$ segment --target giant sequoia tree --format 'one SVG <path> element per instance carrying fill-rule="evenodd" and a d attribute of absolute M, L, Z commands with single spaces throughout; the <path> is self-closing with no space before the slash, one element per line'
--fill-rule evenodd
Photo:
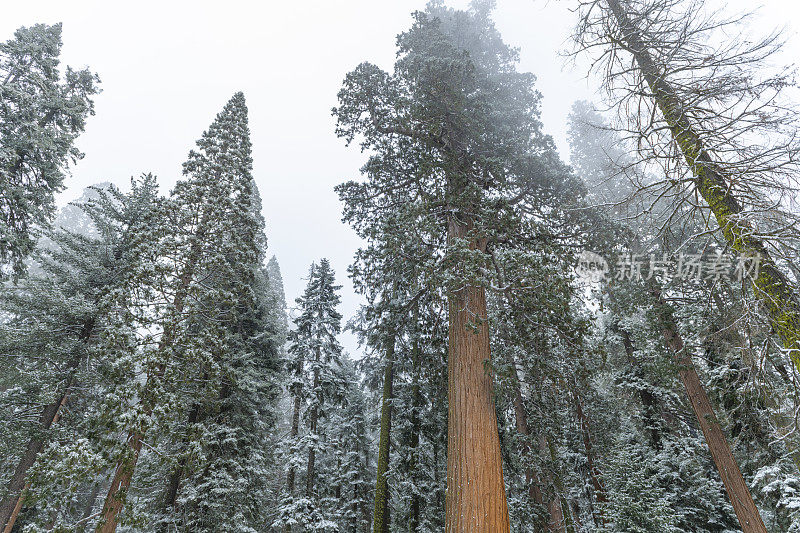
<path fill-rule="evenodd" d="M 555 191 L 563 189 L 563 167 L 553 153 L 551 142 L 541 132 L 538 116 L 538 94 L 533 88 L 533 76 L 516 72 L 516 53 L 502 42 L 489 17 L 488 6 L 480 4 L 468 12 L 451 10 L 434 3 L 424 12 L 416 13 L 413 27 L 398 37 L 398 57 L 393 75 L 365 62 L 347 75 L 334 113 L 338 121 L 337 133 L 348 141 L 360 136 L 363 148 L 375 152 L 364 167 L 366 183 L 346 183 L 339 188 L 347 219 L 368 239 L 385 222 L 389 213 L 397 213 L 391 231 L 425 244 L 414 260 L 425 275 L 425 288 L 444 287 L 449 305 L 447 502 L 446 531 L 508 531 L 509 523 L 494 403 L 485 288 L 494 281 L 487 269 L 491 256 L 520 264 L 532 260 L 522 242 L 535 231 L 537 218 Z M 509 290 L 525 290 L 521 279 L 511 279 Z M 557 209 L 548 214 L 558 220 Z"/>

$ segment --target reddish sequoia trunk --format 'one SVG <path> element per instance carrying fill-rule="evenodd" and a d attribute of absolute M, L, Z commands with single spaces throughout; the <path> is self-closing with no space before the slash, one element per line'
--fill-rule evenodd
<path fill-rule="evenodd" d="M 113 533 L 116 529 L 118 522 L 118 516 L 124 505 L 125 496 L 130 485 L 137 461 L 142 447 L 144 435 L 140 432 L 134 432 L 129 435 L 127 443 L 129 450 L 128 458 L 118 464 L 103 508 L 101 521 L 96 529 L 97 533 Z"/>
<path fill-rule="evenodd" d="M 448 397 L 448 435 L 446 508 L 445 531 L 449 533 L 507 533 L 510 529 L 491 377 L 485 366 L 490 359 L 490 350 L 485 291 L 483 287 L 468 285 L 449 294 Z M 455 239 L 465 238 L 472 225 L 464 223 L 451 216 L 448 227 L 448 242 L 452 244 Z M 473 242 L 471 248 L 485 251 L 485 242 Z"/>
<path fill-rule="evenodd" d="M 736 461 L 733 456 L 722 429 L 700 380 L 690 355 L 685 348 L 683 340 L 672 317 L 672 312 L 657 289 L 651 289 L 661 305 L 663 334 L 665 343 L 672 352 L 678 367 L 678 371 L 703 434 L 730 500 L 744 533 L 767 533 L 765 527 Z"/>

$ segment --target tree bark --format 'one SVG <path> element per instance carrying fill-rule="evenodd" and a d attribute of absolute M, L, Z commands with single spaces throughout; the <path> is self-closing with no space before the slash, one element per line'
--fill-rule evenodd
<path fill-rule="evenodd" d="M 377 477 L 375 493 L 375 503 L 373 521 L 373 533 L 389 533 L 390 523 L 389 494 L 387 474 L 388 469 L 391 441 L 392 403 L 393 393 L 393 370 L 395 343 L 395 336 L 392 331 L 387 342 L 381 412 L 381 419 L 379 448 L 377 462 Z"/>
<path fill-rule="evenodd" d="M 447 484 L 445 528 L 446 533 L 508 533 L 510 528 L 491 375 L 484 366 L 491 360 L 485 291 L 482 286 L 467 285 L 448 294 L 449 320 L 448 378 L 448 429 Z M 457 219 L 457 215 L 451 215 L 448 225 L 448 245 L 467 237 L 473 225 L 470 221 L 465 223 Z M 485 252 L 486 244 L 484 240 L 473 240 L 469 247 Z"/>
<path fill-rule="evenodd" d="M 136 431 L 129 434 L 127 441 L 129 452 L 126 458 L 118 464 L 104 504 L 101 520 L 96 529 L 97 533 L 114 533 L 118 523 L 118 516 L 123 507 L 136 465 L 143 443 L 143 432 Z"/>
<path fill-rule="evenodd" d="M 738 217 L 743 211 L 742 204 L 731 192 L 723 169 L 715 163 L 704 141 L 696 131 L 683 110 L 685 106 L 652 58 L 647 47 L 635 25 L 631 22 L 619 0 L 606 0 L 613 15 L 620 27 L 627 51 L 631 53 L 645 81 L 652 91 L 654 100 L 694 176 L 694 187 L 710 208 L 728 245 L 746 257 L 760 257 L 760 267 L 756 276 L 751 279 L 754 294 L 760 299 L 768 312 L 771 324 L 780 337 L 794 365 L 800 371 L 800 301 L 790 282 L 774 262 L 765 245 L 752 228 Z"/>

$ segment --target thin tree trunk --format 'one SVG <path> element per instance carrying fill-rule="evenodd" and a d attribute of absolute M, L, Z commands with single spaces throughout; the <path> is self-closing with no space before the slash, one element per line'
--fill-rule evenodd
<path fill-rule="evenodd" d="M 515 424 L 517 432 L 523 437 L 521 453 L 523 462 L 532 463 L 530 440 L 530 431 L 519 379 L 515 362 L 511 361 L 510 364 L 514 395 L 513 402 L 515 417 Z M 544 505 L 544 499 L 541 486 L 541 481 L 532 466 L 528 466 L 525 470 L 525 476 L 529 499 L 538 505 Z"/>
<path fill-rule="evenodd" d="M 353 496 L 350 509 L 352 520 L 352 529 L 353 533 L 358 533 L 358 505 L 360 498 L 360 491 L 361 483 L 355 483 L 353 487 Z M 356 438 L 355 441 L 355 447 L 354 451 L 356 456 L 360 461 L 360 439 Z M 360 480 L 360 474 L 359 476 L 359 482 Z"/>
<path fill-rule="evenodd" d="M 744 212 L 741 203 L 731 192 L 723 170 L 713 160 L 704 141 L 693 127 L 683 110 L 684 106 L 671 86 L 653 60 L 638 30 L 630 20 L 620 0 L 606 0 L 613 15 L 622 30 L 626 48 L 633 56 L 644 79 L 652 91 L 654 99 L 695 178 L 694 183 L 695 190 L 702 196 L 714 215 L 726 241 L 731 248 L 747 257 L 760 257 L 760 267 L 752 283 L 754 293 L 762 302 L 768 311 L 773 328 L 777 332 L 796 367 L 800 370 L 800 301 L 790 282 L 775 264 L 764 243 L 738 215 Z"/>
<path fill-rule="evenodd" d="M 682 338 L 673 319 L 671 307 L 666 303 L 658 289 L 651 289 L 661 306 L 662 332 L 665 343 L 672 352 L 677 365 L 680 378 L 684 386 L 697 419 L 734 510 L 744 533 L 766 533 L 766 529 L 735 459 L 732 454 L 718 419 L 706 394 L 689 353 L 686 349 Z"/>
<path fill-rule="evenodd" d="M 656 451 L 661 450 L 661 433 L 659 429 L 656 414 L 658 410 L 658 402 L 655 396 L 650 391 L 643 387 L 637 385 L 637 391 L 643 406 L 644 416 L 644 420 L 651 444 Z M 637 378 L 642 378 L 642 374 L 641 367 L 635 357 L 634 352 L 634 347 L 629 332 L 623 328 L 615 327 L 620 334 L 628 361 L 634 368 L 636 372 Z"/>
<path fill-rule="evenodd" d="M 562 518 L 562 530 L 566 533 L 575 533 L 575 526 L 572 517 L 569 505 L 564 495 L 565 489 L 559 473 L 553 470 L 552 475 L 553 483 L 556 490 L 557 499 L 560 509 L 560 515 Z M 557 466 L 557 456 L 555 446 L 551 440 L 545 439 L 549 451 L 552 464 Z"/>
<path fill-rule="evenodd" d="M 312 440 L 308 453 L 306 484 L 306 496 L 310 498 L 314 495 L 316 447 L 317 442 Z M 318 404 L 319 398 L 311 402 L 312 404 L 309 415 L 309 419 L 310 433 L 316 437 L 319 413 Z M 316 394 L 317 389 L 320 385 L 320 373 L 319 366 L 321 359 L 321 355 L 318 347 L 314 358 L 316 363 L 314 370 L 313 379 L 312 394 Z"/>
<path fill-rule="evenodd" d="M 448 416 L 447 487 L 445 529 L 446 533 L 508 533 L 510 528 L 503 476 L 502 461 L 495 409 L 491 375 L 485 366 L 491 361 L 485 291 L 483 287 L 468 285 L 449 294 Z M 471 221 L 464 223 L 452 214 L 448 223 L 448 244 L 452 245 L 458 239 L 467 238 L 473 227 Z M 469 247 L 485 252 L 486 242 L 474 240 Z"/>
<path fill-rule="evenodd" d="M 363 533 L 370 533 L 370 529 L 372 524 L 370 512 L 369 497 L 368 491 L 364 489 L 367 487 L 365 484 L 361 492 L 361 510 Z M 365 470 L 369 465 L 370 446 L 364 446 L 363 450 L 363 463 Z"/>
<path fill-rule="evenodd" d="M 334 495 L 336 500 L 339 501 L 341 500 L 342 488 L 341 476 L 340 475 L 336 486 Z M 337 472 L 341 472 L 342 468 L 341 455 L 337 459 Z"/>
<path fill-rule="evenodd" d="M 180 458 L 178 464 L 170 475 L 168 481 L 163 504 L 163 509 L 167 515 L 176 511 L 177 503 L 177 497 L 179 492 L 180 484 L 186 465 L 186 456 Z M 199 418 L 201 408 L 199 404 L 194 404 L 187 420 L 187 430 L 191 430 L 192 425 L 196 423 Z M 162 527 L 162 531 L 167 532 L 170 524 L 166 520 Z M 188 444 L 188 437 L 184 435 L 183 442 L 184 446 Z"/>
<path fill-rule="evenodd" d="M 546 530 L 551 533 L 565 533 L 565 522 L 564 515 L 559 496 L 556 489 L 555 483 L 550 483 L 547 498 L 548 521 Z M 549 455 L 550 449 L 547 437 L 544 433 L 539 433 L 538 440 L 539 452 L 541 456 L 545 457 Z"/>
<path fill-rule="evenodd" d="M 511 356 L 505 360 L 510 369 L 514 395 L 513 402 L 515 417 L 515 424 L 517 432 L 524 437 L 521 452 L 524 461 L 527 456 L 527 462 L 532 464 L 531 451 L 531 434 L 523 398 L 516 360 Z M 554 510 L 549 500 L 545 502 L 543 487 L 543 479 L 538 475 L 532 466 L 528 466 L 525 471 L 526 482 L 529 499 L 538 505 L 545 507 L 551 517 L 544 526 L 549 533 L 556 533 L 563 530 L 554 519 Z M 515 306 L 510 291 L 506 290 L 503 294 L 509 306 Z M 496 263 L 495 265 L 496 271 L 501 280 L 501 285 L 506 285 L 503 274 Z"/>
<path fill-rule="evenodd" d="M 436 508 L 440 509 L 444 507 L 444 502 L 441 494 L 440 485 L 441 480 L 440 475 L 439 462 L 440 438 L 434 438 L 432 442 L 433 467 L 433 474 L 435 490 L 435 494 Z"/>
<path fill-rule="evenodd" d="M 292 424 L 290 432 L 290 439 L 294 446 L 297 444 L 299 433 L 302 387 L 302 377 L 304 366 L 304 359 L 302 354 L 298 354 L 295 366 L 295 382 L 292 388 L 292 394 L 294 398 L 292 416 Z M 296 477 L 296 467 L 293 461 L 290 461 L 287 476 L 287 493 L 289 497 L 293 496 L 295 491 Z M 291 525 L 287 524 L 284 529 L 285 533 L 291 533 Z"/>
<path fill-rule="evenodd" d="M 297 438 L 299 434 L 299 424 L 301 405 L 301 399 L 299 391 L 295 393 L 292 418 L 292 425 L 290 433 L 290 436 L 293 443 L 297 443 Z M 295 487 L 296 469 L 294 464 L 290 463 L 287 475 L 287 492 L 290 496 L 293 495 Z"/>
<path fill-rule="evenodd" d="M 10 533 L 22 508 L 24 501 L 24 492 L 30 487 L 30 483 L 26 482 L 27 471 L 34 465 L 38 454 L 42 451 L 45 441 L 44 435 L 38 435 L 31 438 L 21 459 L 8 485 L 7 496 L 0 507 L 0 517 L 5 525 L 3 532 Z M 59 399 L 44 408 L 39 420 L 42 432 L 46 432 L 58 420 L 60 408 L 64 405 L 67 399 L 71 385 L 71 377 L 64 392 Z"/>
<path fill-rule="evenodd" d="M 381 410 L 381 420 L 379 446 L 377 462 L 377 477 L 375 493 L 375 504 L 373 518 L 373 533 L 389 533 L 390 523 L 389 493 L 387 476 L 391 443 L 392 402 L 393 396 L 393 370 L 395 343 L 395 333 L 390 331 L 386 349 L 383 390 Z"/>
<path fill-rule="evenodd" d="M 94 484 L 82 516 L 82 521 L 87 523 L 80 529 L 85 532 L 89 527 L 88 522 L 92 515 L 92 511 L 99 495 L 101 489 L 101 485 L 100 481 L 94 482 Z"/>
<path fill-rule="evenodd" d="M 413 365 L 412 388 L 411 433 L 410 443 L 411 455 L 409 469 L 414 488 L 411 495 L 409 518 L 409 533 L 417 533 L 420 525 L 420 513 L 421 499 L 417 489 L 419 463 L 418 459 L 421 427 L 420 415 L 421 403 L 420 381 L 421 367 L 421 361 L 418 332 L 415 328 L 412 343 L 412 361 Z M 413 313 L 412 323 L 416 329 L 418 323 L 418 310 L 416 306 Z"/>
<path fill-rule="evenodd" d="M 581 427 L 588 468 L 593 492 L 598 505 L 596 520 L 602 528 L 605 526 L 606 522 L 603 512 L 603 507 L 608 501 L 603 483 L 601 474 L 594 459 L 594 453 L 591 440 L 591 435 L 589 422 L 583 410 L 581 398 L 574 390 L 573 395 L 576 406 L 576 411 Z"/>

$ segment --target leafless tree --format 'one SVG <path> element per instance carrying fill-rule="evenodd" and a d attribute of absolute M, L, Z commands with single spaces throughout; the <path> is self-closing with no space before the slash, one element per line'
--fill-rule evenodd
<path fill-rule="evenodd" d="M 632 173 L 637 193 L 650 199 L 652 205 L 668 200 L 669 211 L 664 227 L 687 217 L 701 217 L 705 224 L 731 250 L 760 262 L 758 272 L 748 279 L 759 306 L 791 361 L 800 370 L 800 304 L 796 261 L 800 247 L 797 198 L 800 157 L 800 112 L 792 100 L 796 90 L 793 68 L 775 66 L 783 41 L 778 31 L 756 41 L 747 38 L 747 25 L 754 15 L 749 13 L 726 18 L 701 0 L 577 0 L 574 53 L 589 56 L 592 71 L 601 77 L 609 105 L 618 112 L 615 126 L 624 133 L 635 152 L 637 163 L 649 169 Z"/>

